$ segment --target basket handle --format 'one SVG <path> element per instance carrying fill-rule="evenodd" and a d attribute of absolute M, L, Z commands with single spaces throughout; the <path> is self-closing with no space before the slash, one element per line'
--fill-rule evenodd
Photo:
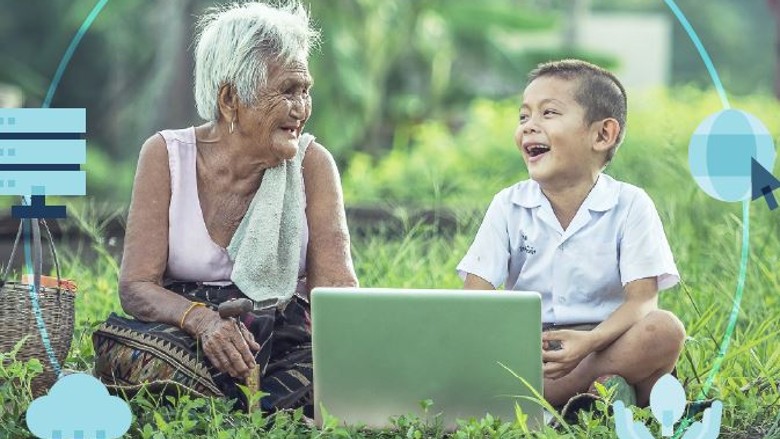
<path fill-rule="evenodd" d="M 41 286 L 40 281 L 42 269 L 42 245 L 40 233 L 40 224 L 38 218 L 34 219 L 30 219 L 26 225 L 32 229 L 32 240 L 33 238 L 32 255 L 34 285 L 37 289 Z"/>
<path fill-rule="evenodd" d="M 40 285 L 40 277 L 42 273 L 42 244 L 40 230 L 40 223 L 43 223 L 49 242 L 49 246 L 53 261 L 55 266 L 57 278 L 57 290 L 60 291 L 61 274 L 54 242 L 53 237 L 47 224 L 43 219 L 35 219 L 25 218 L 20 221 L 20 225 L 14 241 L 8 263 L 5 268 L 0 279 L 0 286 L 2 286 L 7 280 L 21 237 L 25 225 L 31 228 L 33 241 L 32 250 L 33 267 L 34 281 L 36 285 Z"/>
<path fill-rule="evenodd" d="M 18 231 L 15 238 L 10 255 L 9 260 L 2 274 L 2 278 L 0 279 L 0 283 L 4 284 L 9 275 L 11 265 L 13 262 L 18 244 L 22 233 L 23 228 L 23 224 L 22 220 L 19 225 Z"/>
<path fill-rule="evenodd" d="M 57 287 L 58 293 L 60 290 L 61 276 L 60 267 L 58 261 L 58 256 L 55 247 L 53 237 L 45 219 L 41 218 L 40 221 L 43 225 L 47 235 L 49 244 L 50 251 L 53 261 L 57 278 Z"/>

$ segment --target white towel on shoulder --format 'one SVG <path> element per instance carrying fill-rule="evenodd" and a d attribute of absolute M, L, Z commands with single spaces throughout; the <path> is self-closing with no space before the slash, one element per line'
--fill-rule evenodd
<path fill-rule="evenodd" d="M 260 186 L 227 249 L 230 257 L 234 262 L 231 279 L 244 294 L 256 302 L 267 302 L 276 299 L 276 303 L 286 303 L 293 295 L 296 289 L 301 252 L 302 203 L 303 191 L 301 167 L 306 149 L 315 137 L 305 132 L 300 136 L 298 150 L 295 158 L 283 162 L 277 167 L 266 169 Z"/>

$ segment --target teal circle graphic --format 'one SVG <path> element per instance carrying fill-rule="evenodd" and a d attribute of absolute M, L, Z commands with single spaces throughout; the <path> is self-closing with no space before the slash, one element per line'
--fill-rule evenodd
<path fill-rule="evenodd" d="M 733 303 L 726 330 L 720 345 L 718 353 L 704 385 L 700 391 L 698 399 L 700 400 L 705 398 L 714 381 L 715 377 L 718 373 L 729 347 L 731 337 L 734 332 L 739 314 L 740 306 L 743 295 L 746 278 L 749 249 L 750 198 L 742 200 L 742 237 L 739 270 Z M 664 0 L 681 25 L 685 30 L 699 53 L 710 75 L 725 110 L 730 110 L 730 105 L 726 93 L 711 59 L 695 31 L 683 13 L 673 0 Z M 691 418 L 686 416 L 673 438 L 676 439 L 682 436 L 686 427 L 691 424 Z"/>
<path fill-rule="evenodd" d="M 99 0 L 90 12 L 71 41 L 57 68 L 41 108 L 49 108 L 60 81 L 72 57 L 83 37 L 109 0 Z M 34 280 L 29 292 L 38 330 L 45 350 L 49 360 L 58 378 L 62 376 L 62 369 L 54 353 L 42 315 L 36 292 L 41 286 Z M 25 269 L 31 278 L 35 279 L 31 267 L 33 267 L 30 248 L 31 244 L 30 227 L 24 227 L 23 241 L 25 250 Z M 24 197 L 23 204 L 27 204 Z"/>
<path fill-rule="evenodd" d="M 772 136 L 759 119 L 748 113 L 740 110 L 728 109 L 714 114 L 705 119 L 694 132 L 689 145 L 689 164 L 692 175 L 701 189 L 712 197 L 722 201 L 731 202 L 749 200 L 752 194 L 752 160 L 754 159 L 766 169 L 773 169 L 776 153 Z"/>

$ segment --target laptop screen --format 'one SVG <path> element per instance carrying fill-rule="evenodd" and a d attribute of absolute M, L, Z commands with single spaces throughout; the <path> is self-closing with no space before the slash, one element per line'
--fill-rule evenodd
<path fill-rule="evenodd" d="M 427 416 L 438 415 L 446 427 L 456 427 L 456 419 L 482 418 L 488 413 L 507 422 L 514 421 L 516 402 L 529 417 L 529 426 L 541 425 L 542 411 L 540 405 L 518 396 L 534 396 L 531 386 L 538 395 L 542 395 L 541 328 L 541 301 L 539 293 L 512 291 L 317 288 L 312 291 L 312 325 L 315 413 L 316 422 L 321 423 L 321 406 L 345 424 L 383 428 L 391 425 L 390 417 L 409 414 L 424 417 L 421 401 L 433 400 Z M 525 384 L 513 374 L 523 377 Z"/>

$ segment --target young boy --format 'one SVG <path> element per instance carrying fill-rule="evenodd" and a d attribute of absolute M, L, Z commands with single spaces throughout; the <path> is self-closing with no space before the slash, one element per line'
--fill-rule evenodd
<path fill-rule="evenodd" d="M 627 106 L 625 89 L 612 73 L 579 59 L 544 63 L 530 73 L 514 138 L 531 177 L 497 193 L 469 250 L 457 268 L 468 289 L 495 289 L 503 284 L 506 289 L 537 291 L 542 295 L 544 396 L 551 404 L 559 407 L 575 395 L 588 391 L 595 381 L 623 384 L 618 393 L 629 405 L 634 396 L 639 406 L 647 406 L 651 389 L 657 379 L 673 370 L 683 345 L 686 330 L 672 313 L 657 309 L 657 292 L 674 286 L 680 280 L 661 222 L 651 199 L 642 189 L 616 180 L 602 173 L 624 138 Z"/>

